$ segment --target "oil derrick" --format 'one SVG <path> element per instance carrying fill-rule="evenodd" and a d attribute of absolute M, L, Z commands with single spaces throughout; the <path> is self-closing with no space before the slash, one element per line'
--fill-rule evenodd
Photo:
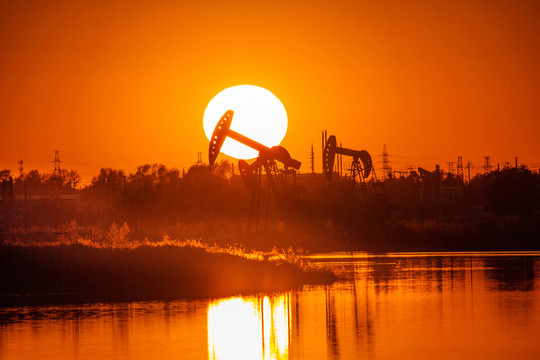
<path fill-rule="evenodd" d="M 484 173 L 486 174 L 490 172 L 492 168 L 491 161 L 491 157 L 489 156 L 485 156 L 484 159 L 484 166 L 483 164 Z"/>
<path fill-rule="evenodd" d="M 381 156 L 382 168 L 383 173 L 382 176 L 383 181 L 390 177 L 391 175 L 392 170 L 390 165 L 390 161 L 389 159 L 390 155 L 387 150 L 386 144 L 384 144 L 382 153 L 378 156 Z"/>
<path fill-rule="evenodd" d="M 463 165 L 462 156 L 458 156 L 457 161 L 457 175 L 463 182 L 464 176 L 464 170 Z"/>
<path fill-rule="evenodd" d="M 296 194 L 292 194 L 288 191 L 287 178 L 288 174 L 293 176 L 294 185 L 296 185 L 296 172 L 301 166 L 300 162 L 292 158 L 286 149 L 280 146 L 275 146 L 270 148 L 230 129 L 234 113 L 232 110 L 227 110 L 216 125 L 211 138 L 209 146 L 209 164 L 213 165 L 227 136 L 259 152 L 259 155 L 254 162 L 250 164 L 244 160 L 239 160 L 238 167 L 241 176 L 245 183 L 252 192 L 251 213 L 255 209 L 258 221 L 259 210 L 261 203 L 261 197 L 265 196 L 266 202 L 266 208 L 268 211 L 270 194 L 272 193 L 279 209 L 284 209 L 286 203 L 290 200 L 295 198 Z M 262 183 L 262 175 L 263 169 L 266 175 L 266 189 L 263 189 Z"/>

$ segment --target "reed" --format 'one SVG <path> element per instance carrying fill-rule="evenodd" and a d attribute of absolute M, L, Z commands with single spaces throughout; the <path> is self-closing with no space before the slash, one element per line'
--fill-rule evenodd
<path fill-rule="evenodd" d="M 116 237 L 105 243 L 99 243 L 79 237 L 74 240 L 68 237 L 61 237 L 55 242 L 44 243 L 14 242 L 0 246 L 0 304 L 40 302 L 45 299 L 55 302 L 62 301 L 92 301 L 187 298 L 225 296 L 245 293 L 283 291 L 310 283 L 327 283 L 335 280 L 334 274 L 313 270 L 294 250 L 265 252 L 259 251 L 247 251 L 237 246 L 223 247 L 209 245 L 197 240 L 175 240 L 165 237 L 160 242 L 140 241 L 125 241 L 125 235 L 118 231 Z"/>

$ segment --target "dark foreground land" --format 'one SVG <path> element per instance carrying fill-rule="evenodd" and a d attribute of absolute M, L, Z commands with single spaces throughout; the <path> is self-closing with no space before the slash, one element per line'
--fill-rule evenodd
<path fill-rule="evenodd" d="M 127 242 L 146 240 L 159 243 L 164 236 L 182 241 L 192 239 L 225 247 L 236 243 L 248 249 L 267 251 L 273 249 L 302 248 L 313 252 L 355 250 L 378 252 L 407 251 L 495 251 L 540 250 L 540 174 L 523 166 L 507 167 L 476 176 L 467 181 L 453 174 L 440 171 L 413 171 L 406 177 L 390 177 L 381 182 L 371 180 L 362 187 L 352 187 L 348 176 L 335 176 L 331 182 L 322 174 L 300 174 L 278 195 L 268 192 L 256 198 L 235 171 L 231 163 L 222 162 L 212 167 L 204 165 L 192 166 L 186 173 L 160 164 L 143 165 L 129 175 L 120 170 L 104 168 L 83 190 L 74 190 L 71 177 L 41 176 L 35 171 L 4 184 L 0 206 L 0 244 L 18 241 L 40 243 L 68 239 L 70 243 L 81 238 L 98 243 L 119 240 Z"/>
<path fill-rule="evenodd" d="M 363 191 L 355 191 L 346 176 L 329 183 L 322 175 L 298 176 L 297 186 L 286 187 L 281 197 L 268 195 L 257 201 L 238 176 L 232 176 L 231 164 L 223 163 L 216 167 L 194 166 L 181 176 L 179 171 L 158 164 L 141 166 L 129 176 L 118 170 L 104 168 L 83 191 L 73 190 L 71 182 L 62 178 L 30 176 L 3 183 L 0 219 L 0 304 L 18 303 L 126 300 L 224 296 L 250 292 L 285 290 L 308 283 L 333 281 L 333 274 L 309 271 L 298 259 L 302 249 L 312 252 L 349 251 L 389 252 L 402 251 L 515 251 L 540 250 L 540 174 L 523 167 L 508 167 L 475 177 L 467 182 L 450 174 L 430 173 L 369 183 Z M 176 246 L 189 241 L 215 246 Z M 383 185 L 384 193 L 375 192 Z M 217 248 L 231 251 L 213 251 Z"/>
<path fill-rule="evenodd" d="M 208 252 L 204 249 L 186 246 L 142 246 L 135 248 L 98 248 L 79 244 L 46 246 L 0 246 L 0 305 L 9 305 L 103 301 L 122 301 L 212 297 L 229 296 L 242 293 L 283 291 L 309 283 L 331 283 L 336 279 L 332 273 L 309 270 L 300 264 L 282 259 L 266 259 L 264 254 L 253 255 L 249 258 L 232 254 Z"/>

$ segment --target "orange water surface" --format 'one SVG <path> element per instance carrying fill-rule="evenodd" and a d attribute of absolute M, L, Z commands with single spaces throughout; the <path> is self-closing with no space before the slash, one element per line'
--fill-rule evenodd
<path fill-rule="evenodd" d="M 540 359 L 540 253 L 480 253 L 394 254 L 378 255 L 342 253 L 311 256 L 316 266 L 334 269 L 343 279 L 329 286 L 309 286 L 283 293 L 259 294 L 213 299 L 50 306 L 0 308 L 0 359 L 278 359 L 353 359 L 362 358 L 401 359 Z"/>

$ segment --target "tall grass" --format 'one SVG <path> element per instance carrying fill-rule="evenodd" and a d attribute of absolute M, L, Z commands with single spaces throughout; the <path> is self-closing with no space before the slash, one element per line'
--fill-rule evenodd
<path fill-rule="evenodd" d="M 3 241 L 3 245 L 27 247 L 45 247 L 76 244 L 97 249 L 136 249 L 142 247 L 151 247 L 155 248 L 166 247 L 185 248 L 185 247 L 201 249 L 210 254 L 228 254 L 251 260 L 278 262 L 287 262 L 305 269 L 310 268 L 310 263 L 303 257 L 306 253 L 303 248 L 293 248 L 281 249 L 275 246 L 271 250 L 267 251 L 248 249 L 243 245 L 237 243 L 221 245 L 214 243 L 209 243 L 200 239 L 173 239 L 167 235 L 163 235 L 161 240 L 137 239 L 129 238 L 130 229 L 127 223 L 120 225 L 114 223 L 106 230 L 95 227 L 82 227 L 74 220 L 68 224 L 57 228 L 45 227 L 33 227 L 29 229 L 18 228 L 10 231 L 11 237 Z"/>
<path fill-rule="evenodd" d="M 220 296 L 249 292 L 286 290 L 307 283 L 329 282 L 335 279 L 333 274 L 316 270 L 301 256 L 303 251 L 290 248 L 286 250 L 274 248 L 270 251 L 247 250 L 239 245 L 220 246 L 206 243 L 200 240 L 178 240 L 165 236 L 159 241 L 129 239 L 129 226 L 112 224 L 107 230 L 82 228 L 74 221 L 60 229 L 49 229 L 49 234 L 38 228 L 36 233 L 47 235 L 39 238 L 22 229 L 12 232 L 19 235 L 5 241 L 0 247 L 0 304 L 31 302 L 45 298 L 55 302 L 77 297 L 77 301 L 151 299 Z"/>

